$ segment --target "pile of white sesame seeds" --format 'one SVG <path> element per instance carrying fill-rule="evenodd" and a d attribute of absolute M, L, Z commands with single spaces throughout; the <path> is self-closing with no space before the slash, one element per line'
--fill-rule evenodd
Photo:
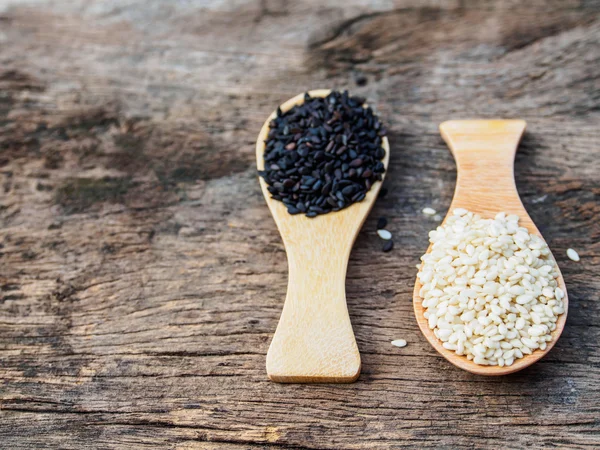
<path fill-rule="evenodd" d="M 563 299 L 565 294 L 558 286 L 556 265 L 549 249 L 543 240 L 518 224 L 519 216 L 500 213 L 493 219 L 485 219 L 463 209 L 456 209 L 443 225 L 430 232 L 431 252 L 423 256 L 418 278 L 422 285 L 419 293 L 430 327 L 446 349 L 454 351 L 479 365 L 510 366 L 517 359 L 538 349 L 544 350 L 552 339 L 551 332 L 555 330 L 558 316 L 564 312 Z"/>

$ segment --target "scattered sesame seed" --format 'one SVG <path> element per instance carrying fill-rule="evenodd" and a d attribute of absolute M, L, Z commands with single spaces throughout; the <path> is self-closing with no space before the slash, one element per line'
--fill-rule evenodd
<path fill-rule="evenodd" d="M 388 240 L 390 240 L 392 237 L 392 233 L 387 230 L 381 229 L 377 231 L 377 233 L 381 239 Z"/>
<path fill-rule="evenodd" d="M 383 229 L 387 226 L 388 222 L 387 218 L 383 217 L 380 217 L 378 220 L 377 225 L 377 229 Z"/>
<path fill-rule="evenodd" d="M 570 259 L 577 262 L 580 261 L 580 258 L 578 254 L 574 249 L 570 248 L 568 249 L 567 249 L 566 253 L 569 258 Z"/>
<path fill-rule="evenodd" d="M 422 211 L 423 214 L 432 216 L 436 214 L 436 210 L 433 210 L 435 209 L 428 207 L 424 207 Z"/>
<path fill-rule="evenodd" d="M 437 221 L 441 221 L 442 219 L 441 215 L 437 214 L 433 216 L 433 219 Z"/>
<path fill-rule="evenodd" d="M 407 341 L 403 339 L 398 339 L 390 342 L 392 343 L 391 344 L 397 347 L 403 347 L 407 346 Z"/>
<path fill-rule="evenodd" d="M 383 253 L 384 252 L 388 252 L 392 250 L 394 246 L 394 242 L 391 240 L 386 240 L 382 248 Z"/>

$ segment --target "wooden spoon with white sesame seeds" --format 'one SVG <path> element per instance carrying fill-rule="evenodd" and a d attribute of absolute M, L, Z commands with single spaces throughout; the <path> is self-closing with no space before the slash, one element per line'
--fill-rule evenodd
<path fill-rule="evenodd" d="M 456 161 L 458 174 L 454 196 L 448 215 L 452 214 L 455 208 L 463 208 L 479 215 L 483 218 L 492 218 L 499 212 L 519 215 L 519 225 L 527 228 L 529 232 L 543 238 L 523 206 L 515 185 L 513 167 L 516 150 L 527 123 L 522 120 L 454 120 L 442 123 L 439 128 L 443 138 L 448 145 Z M 413 297 L 414 310 L 419 327 L 432 346 L 445 358 L 458 367 L 475 374 L 486 375 L 504 375 L 518 371 L 536 362 L 549 352 L 561 334 L 567 318 L 568 300 L 564 280 L 558 268 L 559 274 L 558 285 L 564 293 L 563 303 L 565 312 L 558 317 L 555 330 L 551 333 L 552 337 L 545 350 L 536 349 L 532 354 L 516 360 L 512 365 L 503 367 L 479 365 L 456 353 L 443 347 L 441 342 L 429 327 L 419 293 L 422 286 L 417 277 Z M 431 246 L 426 252 L 431 252 Z"/>
<path fill-rule="evenodd" d="M 303 214 L 290 215 L 282 202 L 272 199 L 263 178 L 259 177 L 262 191 L 282 237 L 286 249 L 289 272 L 287 295 L 280 320 L 267 355 L 266 366 L 269 379 L 278 382 L 294 382 L 298 383 L 329 382 L 343 383 L 355 381 L 360 374 L 361 360 L 348 313 L 345 294 L 345 280 L 348 261 L 353 244 L 376 199 L 382 182 L 375 182 L 363 200 L 339 211 L 308 218 Z M 256 147 L 257 168 L 263 171 L 265 145 L 270 123 L 276 116 L 275 111 L 265 122 L 258 137 Z M 304 94 L 300 94 L 279 106 L 283 113 L 304 102 Z M 382 162 L 387 170 L 389 158 L 389 146 L 387 138 L 382 138 L 382 147 L 387 151 Z M 311 97 L 326 97 L 331 90 L 314 90 L 309 92 Z"/>

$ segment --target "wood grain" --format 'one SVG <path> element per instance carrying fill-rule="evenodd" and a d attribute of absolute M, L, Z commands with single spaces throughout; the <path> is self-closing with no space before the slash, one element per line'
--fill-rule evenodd
<path fill-rule="evenodd" d="M 138 0 L 43 0 L 35 2 L 0 1 L 0 441 L 5 448 L 317 448 L 321 449 L 456 448 L 600 448 L 600 279 L 599 133 L 600 7 L 596 1 L 454 2 L 396 0 L 392 2 L 330 1 L 149 2 Z M 283 244 L 256 181 L 255 139 L 264 120 L 278 104 L 304 90 L 322 86 L 348 89 L 367 98 L 387 125 L 392 146 L 385 198 L 378 199 L 351 252 L 346 281 L 348 310 L 362 359 L 362 373 L 356 383 L 345 385 L 278 385 L 265 376 L 265 356 L 285 298 L 288 271 Z M 520 117 L 529 123 L 515 160 L 516 185 L 524 205 L 553 250 L 569 290 L 569 318 L 561 338 L 546 358 L 517 374 L 489 379 L 466 373 L 445 361 L 421 335 L 412 311 L 412 290 L 419 256 L 427 249 L 427 232 L 439 223 L 420 212 L 426 205 L 445 215 L 452 198 L 457 168 L 436 127 L 446 119 Z M 396 248 L 384 254 L 374 228 L 378 217 L 387 216 Z M 580 252 L 581 262 L 569 261 L 564 252 L 570 247 Z M 389 344 L 400 337 L 409 342 L 402 350 Z"/>
<path fill-rule="evenodd" d="M 526 126 L 524 120 L 451 120 L 440 124 L 440 133 L 452 152 L 457 166 L 457 178 L 455 192 L 447 215 L 443 222 L 452 215 L 455 208 L 462 208 L 486 218 L 493 218 L 500 212 L 519 216 L 519 225 L 525 227 L 529 232 L 544 239 L 524 208 L 515 185 L 513 168 L 516 151 Z M 538 350 L 517 360 L 511 366 L 481 366 L 444 348 L 441 341 L 436 337 L 424 316 L 425 309 L 421 306 L 422 300 L 419 293 L 423 285 L 416 279 L 413 295 L 413 306 L 418 325 L 425 337 L 440 354 L 454 365 L 477 375 L 494 376 L 507 375 L 523 369 L 538 361 L 550 351 L 562 333 L 566 322 L 568 307 L 568 296 L 563 278 L 558 267 L 558 286 L 566 293 L 563 300 L 565 311 L 556 322 L 556 329 L 551 333 L 552 338 L 545 350 Z M 432 250 L 431 244 L 426 253 Z"/>
<path fill-rule="evenodd" d="M 382 182 L 376 182 L 368 192 L 364 200 L 334 214 L 322 215 L 312 219 L 302 215 L 291 216 L 283 203 L 272 199 L 264 179 L 259 178 L 262 192 L 279 230 L 286 250 L 289 273 L 287 293 L 281 317 L 267 354 L 266 361 L 267 372 L 270 379 L 278 382 L 329 383 L 346 383 L 355 381 L 360 374 L 361 362 L 346 304 L 345 280 L 351 249 L 378 195 Z M 275 110 L 263 124 L 256 143 L 257 170 L 264 170 L 264 151 L 270 123 L 278 115 Z M 279 105 L 282 112 L 286 112 L 295 106 L 304 102 L 304 92 Z M 381 143 L 386 152 L 382 162 L 388 168 L 390 148 L 385 136 Z M 326 97 L 331 91 L 326 89 L 308 91 L 311 97 Z"/>

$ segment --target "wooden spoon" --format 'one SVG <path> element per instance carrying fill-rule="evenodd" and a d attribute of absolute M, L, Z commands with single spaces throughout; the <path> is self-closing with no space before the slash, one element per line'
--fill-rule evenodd
<path fill-rule="evenodd" d="M 266 366 L 269 379 L 278 382 L 353 382 L 359 376 L 361 365 L 360 357 L 347 310 L 345 294 L 345 280 L 348 261 L 354 241 L 377 197 L 382 182 L 376 182 L 367 193 L 365 199 L 340 211 L 308 218 L 301 214 L 291 216 L 282 202 L 272 199 L 264 180 L 259 176 L 262 191 L 282 237 L 287 254 L 289 273 L 287 295 L 280 320 L 267 355 Z M 256 147 L 257 166 L 259 170 L 264 170 L 264 152 L 270 121 L 276 117 L 276 111 L 265 122 L 258 137 Z M 280 105 L 281 110 L 285 112 L 305 101 L 303 93 Z M 389 146 L 387 138 L 383 138 L 382 145 L 386 152 L 383 162 L 387 170 L 389 156 Z M 331 90 L 313 90 L 308 93 L 313 97 L 326 97 Z"/>
<path fill-rule="evenodd" d="M 441 123 L 440 130 L 443 138 L 448 145 L 456 161 L 458 173 L 454 197 L 445 221 L 452 213 L 455 208 L 463 208 L 478 214 L 484 218 L 492 218 L 500 211 L 520 216 L 519 225 L 527 228 L 529 232 L 543 238 L 522 204 L 515 185 L 513 169 L 514 159 L 517 147 L 527 123 L 522 120 L 454 120 Z M 551 350 L 563 330 L 567 315 L 568 299 L 564 280 L 559 270 L 558 284 L 565 294 L 563 301 L 565 312 L 559 316 L 552 337 L 545 350 L 536 349 L 532 354 L 516 360 L 511 366 L 485 366 L 476 364 L 450 350 L 445 349 L 429 327 L 418 293 L 422 287 L 417 277 L 413 297 L 414 310 L 420 330 L 437 351 L 451 363 L 471 373 L 483 375 L 502 375 L 512 373 L 527 367 L 540 359 Z M 431 245 L 427 252 L 431 251 Z"/>

